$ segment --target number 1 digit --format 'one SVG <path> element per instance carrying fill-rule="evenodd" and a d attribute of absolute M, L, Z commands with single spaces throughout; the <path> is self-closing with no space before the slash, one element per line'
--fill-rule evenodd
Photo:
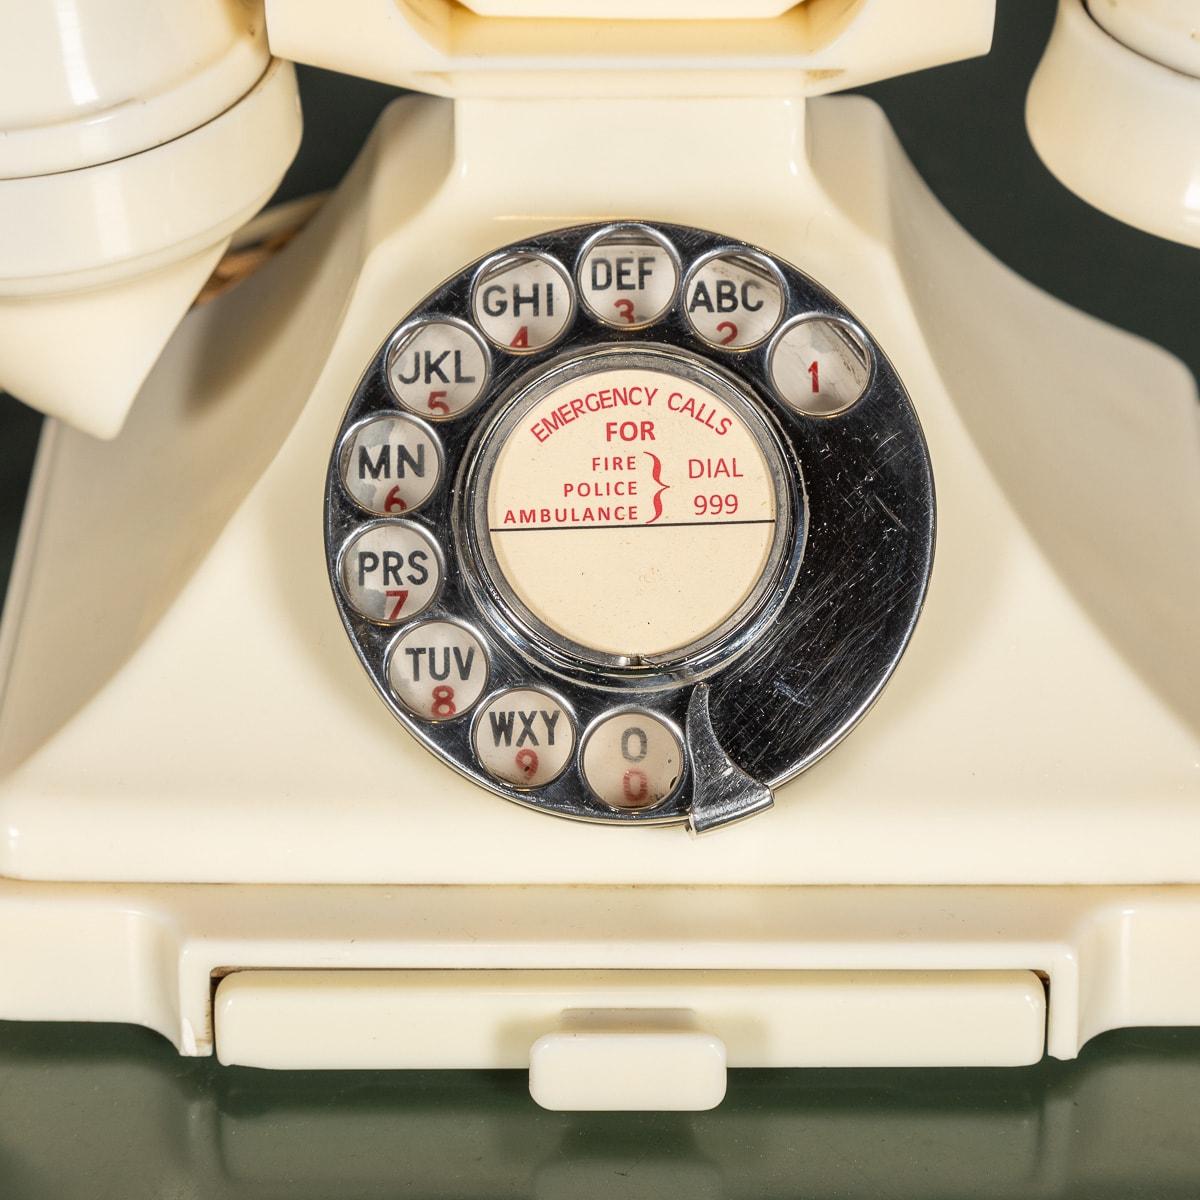
<path fill-rule="evenodd" d="M 807 369 L 811 377 L 812 385 L 812 392 L 817 394 L 820 390 L 819 379 L 819 362 L 814 360 Z"/>

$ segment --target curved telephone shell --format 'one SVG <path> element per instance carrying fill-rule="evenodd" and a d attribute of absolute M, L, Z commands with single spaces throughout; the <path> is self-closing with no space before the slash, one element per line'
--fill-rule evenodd
<path fill-rule="evenodd" d="M 272 52 L 287 58 L 443 96 L 661 96 L 818 95 L 987 52 L 991 39 L 996 0 L 703 0 L 467 0 L 338 0 L 266 0 Z"/>
<path fill-rule="evenodd" d="M 1186 245 L 1200 245 L 1200 73 L 1200 45 L 1195 36 L 1195 4 L 1190 0 L 1139 0 L 1118 6 L 1109 0 L 1060 0 L 1057 20 L 1044 55 L 1029 89 L 1026 117 L 1031 140 L 1046 165 L 1065 186 L 1102 211 L 1130 225 Z"/>
<path fill-rule="evenodd" d="M 260 5 L 222 0 L 172 0 L 147 8 L 130 0 L 72 0 L 52 5 L 12 5 L 0 21 L 0 190 L 0 388 L 99 437 L 114 437 L 146 375 L 237 229 L 268 200 L 299 144 L 300 116 L 292 67 L 271 59 Z"/>

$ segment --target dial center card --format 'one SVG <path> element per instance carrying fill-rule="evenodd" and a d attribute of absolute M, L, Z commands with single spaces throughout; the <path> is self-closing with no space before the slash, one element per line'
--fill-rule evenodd
<path fill-rule="evenodd" d="M 737 617 L 758 590 L 778 539 L 780 465 L 768 459 L 774 449 L 733 387 L 662 362 L 665 356 L 646 353 L 644 365 L 630 366 L 627 352 L 606 366 L 593 355 L 585 370 L 567 370 L 519 398 L 497 435 L 498 451 L 487 478 L 487 535 L 496 568 L 518 601 L 540 622 L 580 647 L 636 661 L 680 654 Z"/>

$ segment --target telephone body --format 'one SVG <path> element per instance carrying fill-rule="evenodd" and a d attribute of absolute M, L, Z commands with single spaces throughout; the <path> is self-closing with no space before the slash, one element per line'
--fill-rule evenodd
<path fill-rule="evenodd" d="M 0 874 L 0 1017 L 139 1021 L 188 1052 L 259 1066 L 521 1066 L 550 1107 L 701 1107 L 719 1102 L 728 1065 L 1016 1063 L 1072 1055 L 1103 1028 L 1200 1020 L 1200 874 L 1194 629 L 1200 484 L 1194 379 L 1174 357 L 1042 294 L 989 257 L 939 208 L 871 103 L 819 92 L 987 50 L 991 4 L 862 4 L 766 4 L 750 15 L 661 3 L 648 20 L 566 4 L 354 4 L 270 0 L 265 23 L 273 53 L 439 92 L 395 101 L 349 175 L 295 241 L 253 277 L 182 321 L 110 442 L 53 422 L 44 435 L 4 624 Z M 579 485 L 617 482 L 680 508 L 675 532 L 585 530 Z M 678 618 L 609 603 L 663 562 L 658 595 L 717 593 L 706 611 Z M 744 347 L 724 347 L 716 284 L 763 331 Z M 824 600 L 843 602 L 826 674 L 807 675 Z M 693 404 L 654 411 L 654 447 L 627 393 L 650 385 Z M 650 535 L 634 581 L 586 603 Z M 457 664 L 453 696 L 413 664 Z M 837 714 L 813 734 L 820 697 L 841 688 Z M 535 493 L 513 533 L 491 527 Z M 723 420 L 737 454 L 706 449 Z M 710 309 L 691 302 L 711 267 Z"/>

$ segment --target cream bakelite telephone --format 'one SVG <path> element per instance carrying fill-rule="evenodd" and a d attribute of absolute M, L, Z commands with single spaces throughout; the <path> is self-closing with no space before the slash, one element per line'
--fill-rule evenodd
<path fill-rule="evenodd" d="M 0 384 L 57 417 L 44 435 L 0 639 L 0 1018 L 132 1020 L 163 1032 L 181 1051 L 259 1067 L 522 1067 L 538 1102 L 554 1108 L 703 1108 L 720 1102 L 729 1066 L 1014 1064 L 1071 1055 L 1103 1028 L 1200 1021 L 1200 808 L 1194 597 L 1200 589 L 1200 471 L 1195 380 L 1166 352 L 1064 306 L 1004 269 L 952 222 L 911 169 L 874 105 L 824 92 L 987 51 L 993 14 L 989 0 L 590 4 L 583 0 L 280 0 L 165 4 L 133 54 L 112 6 L 78 0 L 7 14 L 0 63 L 26 84 L 0 110 Z M 1200 76 L 1186 4 L 1066 1 L 1028 102 L 1033 142 L 1064 183 L 1123 220 L 1194 245 Z M 388 109 L 352 172 L 295 239 L 249 280 L 186 313 L 234 234 L 271 194 L 300 136 L 290 59 L 412 87 Z M 1117 117 L 1156 134 L 1122 139 L 1128 172 L 1110 172 Z"/>

